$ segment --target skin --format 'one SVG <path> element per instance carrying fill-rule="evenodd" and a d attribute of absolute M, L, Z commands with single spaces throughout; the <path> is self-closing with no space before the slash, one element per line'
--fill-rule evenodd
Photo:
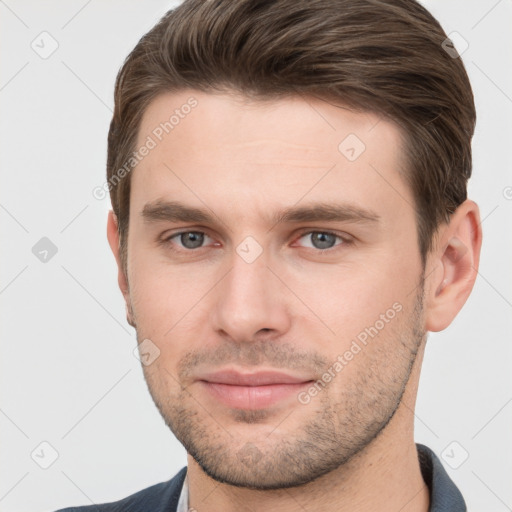
<path fill-rule="evenodd" d="M 160 357 L 143 368 L 149 390 L 163 418 L 188 451 L 189 506 L 199 511 L 322 510 L 428 511 L 429 492 L 422 478 L 413 437 L 414 408 L 427 332 L 446 329 L 469 296 L 477 273 L 481 239 L 478 205 L 467 199 L 437 232 L 424 269 L 419 254 L 413 195 L 404 181 L 400 129 L 372 113 L 357 112 L 313 98 L 295 97 L 257 103 L 233 94 L 210 94 L 188 90 L 156 97 L 144 114 L 139 133 L 139 148 L 156 127 L 192 96 L 199 102 L 132 171 L 127 268 L 121 266 L 117 220 L 111 211 L 108 221 L 108 239 L 119 266 L 119 285 L 126 301 L 128 321 L 136 328 L 139 343 L 148 338 L 160 351 Z M 348 362 L 306 405 L 294 393 L 270 406 L 253 410 L 230 407 L 213 397 L 197 379 L 205 372 L 232 367 L 243 372 L 277 369 L 316 382 L 352 345 L 359 335 L 394 307 L 401 308 Z M 327 203 L 355 207 L 376 219 L 312 220 L 309 215 L 296 222 L 272 218 L 277 212 L 290 207 L 307 207 Z M 213 218 L 197 222 L 142 215 L 164 201 L 178 201 L 186 206 L 204 209 Z M 365 144 L 365 150 L 352 162 L 337 147 L 351 133 Z M 206 235 L 193 249 L 175 233 L 200 231 Z M 259 256 L 248 264 L 236 247 L 254 256 L 261 249 Z"/>

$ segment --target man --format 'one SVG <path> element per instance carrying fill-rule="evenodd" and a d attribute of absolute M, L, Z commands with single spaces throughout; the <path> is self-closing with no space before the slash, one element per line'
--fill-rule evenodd
<path fill-rule="evenodd" d="M 148 388 L 163 419 L 188 452 L 188 465 L 169 481 L 146 489 L 118 502 L 94 507 L 100 510 L 165 511 L 305 510 L 466 511 L 462 496 L 431 449 L 413 442 L 414 408 L 427 332 L 446 329 L 471 293 L 478 267 L 481 238 L 478 206 L 465 195 L 471 171 L 471 142 L 475 121 L 473 97 L 465 68 L 438 22 L 413 0 L 278 0 L 274 2 L 231 0 L 186 0 L 144 36 L 126 60 L 116 82 L 114 114 L 109 133 L 107 172 L 113 210 L 108 217 L 108 239 L 119 266 L 119 285 L 126 301 L 128 323 L 135 327 Z"/>

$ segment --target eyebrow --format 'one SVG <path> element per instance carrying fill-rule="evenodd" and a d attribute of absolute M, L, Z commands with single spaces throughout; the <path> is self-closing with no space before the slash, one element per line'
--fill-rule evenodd
<path fill-rule="evenodd" d="M 327 203 L 322 202 L 304 206 L 294 206 L 285 208 L 277 212 L 268 219 L 273 226 L 279 223 L 292 223 L 326 221 L 335 222 L 370 223 L 379 223 L 380 217 L 376 212 L 349 204 Z M 173 222 L 187 222 L 216 223 L 215 215 L 208 210 L 189 206 L 176 201 L 159 201 L 146 203 L 141 213 L 145 223 L 162 221 Z"/>

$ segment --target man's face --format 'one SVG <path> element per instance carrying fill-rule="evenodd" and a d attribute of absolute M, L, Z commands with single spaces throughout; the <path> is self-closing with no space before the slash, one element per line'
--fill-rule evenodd
<path fill-rule="evenodd" d="M 150 364 L 143 367 L 151 395 L 169 427 L 207 474 L 230 484 L 265 489 L 299 485 L 337 468 L 365 448 L 386 425 L 398 407 L 425 330 L 421 304 L 423 271 L 418 246 L 413 197 L 400 172 L 401 139 L 397 127 L 372 114 L 356 112 L 315 99 L 295 97 L 266 103 L 245 103 L 234 96 L 187 91 L 159 96 L 146 110 L 140 129 L 137 148 L 145 144 L 151 149 L 132 173 L 127 270 L 129 297 L 139 343 L 144 341 Z M 178 108 L 179 112 L 168 134 L 161 127 Z M 192 96 L 198 101 L 194 108 L 182 108 Z"/>

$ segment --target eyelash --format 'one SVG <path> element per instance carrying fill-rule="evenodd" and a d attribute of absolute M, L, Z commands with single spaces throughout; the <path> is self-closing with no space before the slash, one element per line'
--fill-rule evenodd
<path fill-rule="evenodd" d="M 322 249 L 302 247 L 306 249 L 312 249 L 318 253 L 323 253 L 329 251 L 335 251 L 341 247 L 353 244 L 353 239 L 346 234 L 342 235 L 333 231 L 325 230 L 305 230 L 298 235 L 297 241 L 307 235 L 319 233 L 333 236 L 342 241 L 330 248 Z M 176 249 L 172 243 L 172 239 L 180 237 L 182 234 L 191 233 L 199 233 L 211 238 L 206 232 L 198 230 L 185 230 L 173 234 L 164 238 L 159 242 L 163 245 L 171 247 L 174 252 L 186 252 L 190 253 L 198 251 L 205 248 L 204 246 L 194 249 L 182 248 Z"/>

